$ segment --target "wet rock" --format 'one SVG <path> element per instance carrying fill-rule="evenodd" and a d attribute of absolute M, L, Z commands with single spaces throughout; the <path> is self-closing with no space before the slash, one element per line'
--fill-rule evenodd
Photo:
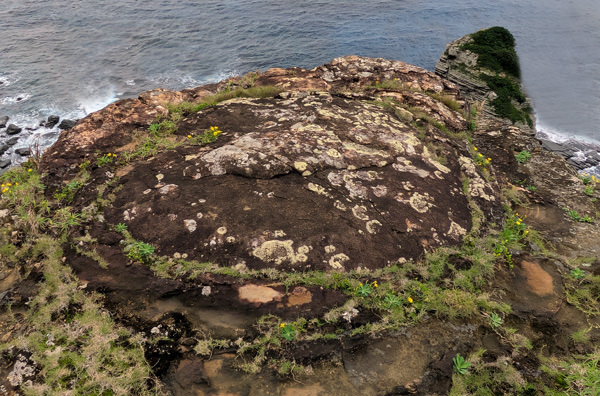
<path fill-rule="evenodd" d="M 57 125 L 60 119 L 59 116 L 55 115 L 51 115 L 49 116 L 48 116 L 47 120 L 44 125 L 47 128 L 52 128 L 56 125 Z M 69 129 L 67 128 L 62 128 L 65 129 Z"/>
<path fill-rule="evenodd" d="M 59 129 L 63 130 L 67 130 L 72 128 L 76 125 L 77 121 L 78 120 L 75 120 L 63 119 L 58 126 Z"/>
<path fill-rule="evenodd" d="M 9 159 L 5 159 L 7 160 L 0 160 L 0 169 L 3 169 L 7 167 L 11 164 L 11 160 Z"/>
<path fill-rule="evenodd" d="M 11 146 L 15 145 L 18 142 L 19 138 L 20 137 L 13 137 L 11 138 L 6 140 L 5 143 L 6 145 Z"/>
<path fill-rule="evenodd" d="M 26 147 L 24 148 L 18 148 L 14 150 L 15 153 L 21 156 L 29 156 L 31 152 L 30 148 Z"/>
<path fill-rule="evenodd" d="M 9 124 L 6 130 L 7 135 L 14 135 L 20 133 L 22 130 L 23 129 L 19 127 L 14 124 Z"/>
<path fill-rule="evenodd" d="M 10 145 L 6 144 L 0 144 L 0 155 L 4 154 L 10 147 Z"/>
<path fill-rule="evenodd" d="M 2 128 L 6 127 L 7 123 L 9 119 L 9 117 L 7 116 L 3 116 L 1 117 L 0 118 L 0 128 Z"/>

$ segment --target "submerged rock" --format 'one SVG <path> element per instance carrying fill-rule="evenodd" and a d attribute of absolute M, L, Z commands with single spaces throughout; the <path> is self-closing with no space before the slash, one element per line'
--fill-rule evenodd
<path fill-rule="evenodd" d="M 47 120 L 44 125 L 47 128 L 52 128 L 56 125 L 57 125 L 60 119 L 59 116 L 55 115 L 51 115 L 49 116 L 48 116 Z M 62 128 L 65 129 L 69 129 L 67 128 Z"/>
<path fill-rule="evenodd" d="M 22 130 L 23 129 L 19 127 L 14 124 L 9 124 L 6 130 L 7 135 L 14 135 L 20 133 Z"/>

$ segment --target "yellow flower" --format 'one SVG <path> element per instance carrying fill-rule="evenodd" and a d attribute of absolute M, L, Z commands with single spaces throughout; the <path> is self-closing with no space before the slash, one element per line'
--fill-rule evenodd
<path fill-rule="evenodd" d="M 285 327 L 285 323 L 281 323 L 280 326 L 280 328 L 284 328 Z"/>
<path fill-rule="evenodd" d="M 409 296 L 407 299 L 408 302 L 412 304 L 414 302 L 412 298 Z"/>
<path fill-rule="evenodd" d="M 376 281 L 373 282 L 373 287 L 377 288 L 378 286 L 378 282 Z"/>
<path fill-rule="evenodd" d="M 32 172 L 32 170 L 33 169 L 29 168 L 28 167 L 27 172 Z"/>
<path fill-rule="evenodd" d="M 473 147 L 474 151 L 478 151 L 477 147 Z"/>
<path fill-rule="evenodd" d="M 491 162 L 492 159 L 488 157 L 487 160 L 489 162 Z"/>
<path fill-rule="evenodd" d="M 187 138 L 190 139 L 192 138 L 192 135 L 187 135 Z"/>

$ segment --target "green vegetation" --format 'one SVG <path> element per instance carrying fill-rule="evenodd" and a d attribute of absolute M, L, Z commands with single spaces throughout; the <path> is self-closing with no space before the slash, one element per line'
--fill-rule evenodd
<path fill-rule="evenodd" d="M 155 249 L 152 245 L 141 241 L 137 241 L 127 247 L 129 248 L 127 255 L 132 260 L 144 263 L 148 263 L 151 257 L 154 253 Z"/>
<path fill-rule="evenodd" d="M 458 354 L 452 359 L 453 363 L 453 366 L 454 372 L 458 373 L 456 374 L 464 375 L 468 373 L 468 369 L 471 365 L 472 364 L 468 362 L 459 354 Z"/>
<path fill-rule="evenodd" d="M 528 161 L 531 157 L 531 153 L 530 152 L 526 150 L 521 150 L 517 155 L 516 153 L 515 158 L 519 164 L 523 164 Z"/>
<path fill-rule="evenodd" d="M 502 319 L 499 315 L 495 313 L 491 313 L 489 317 L 489 320 L 490 324 L 493 328 L 497 328 L 501 326 L 503 324 L 503 320 Z"/>
<path fill-rule="evenodd" d="M 545 389 L 545 394 L 553 396 L 565 395 L 569 396 L 590 395 L 598 395 L 600 380 L 600 349 L 584 356 L 578 356 L 573 359 L 565 361 L 554 358 L 548 359 L 542 370 L 554 378 L 555 386 Z"/>
<path fill-rule="evenodd" d="M 513 265 L 511 249 L 520 249 L 524 246 L 523 241 L 529 233 L 528 227 L 523 221 L 523 220 L 518 213 L 512 213 L 512 211 L 508 210 L 508 216 L 504 226 L 498 237 L 494 252 L 495 256 L 503 256 L 504 258 L 511 268 Z"/>
<path fill-rule="evenodd" d="M 464 45 L 463 49 L 470 50 L 478 55 L 477 65 L 491 70 L 498 73 L 506 73 L 520 79 L 520 69 L 518 56 L 515 49 L 515 40 L 511 33 L 505 28 L 496 26 L 472 34 L 472 41 Z"/>
<path fill-rule="evenodd" d="M 146 395 L 157 394 L 149 388 L 152 372 L 144 357 L 143 340 L 115 323 L 103 308 L 100 296 L 85 292 L 63 256 L 62 246 L 67 239 L 67 235 L 72 227 L 78 224 L 82 216 L 67 206 L 50 211 L 57 202 L 48 202 L 44 196 L 44 187 L 33 164 L 30 162 L 21 167 L 12 168 L 0 177 L 2 184 L 0 207 L 14 217 L 0 235 L 0 269 L 4 266 L 22 268 L 21 276 L 26 279 L 34 267 L 43 274 L 43 282 L 36 283 L 34 296 L 30 301 L 22 319 L 23 330 L 18 333 L 9 341 L 0 345 L 0 351 L 6 356 L 20 354 L 28 356 L 27 364 L 35 364 L 35 380 L 21 385 L 21 391 L 29 395 L 40 394 L 118 395 L 127 394 Z M 67 184 L 56 198 L 63 201 L 73 199 L 70 193 L 82 187 L 81 178 Z M 81 168 L 81 172 L 86 172 L 86 166 Z"/>
<path fill-rule="evenodd" d="M 480 77 L 498 96 L 491 101 L 491 105 L 497 115 L 510 120 L 514 123 L 519 121 L 527 123 L 531 127 L 534 125 L 530 115 L 532 109 L 527 106 L 521 106 L 518 109 L 512 101 L 516 101 L 519 105 L 523 105 L 526 99 L 520 88 L 519 83 L 515 81 L 510 77 L 494 76 L 482 73 Z"/>
<path fill-rule="evenodd" d="M 566 212 L 572 220 L 579 222 L 588 223 L 592 223 L 594 222 L 592 218 L 588 215 L 581 216 L 576 210 L 572 210 L 567 208 L 565 210 Z"/>

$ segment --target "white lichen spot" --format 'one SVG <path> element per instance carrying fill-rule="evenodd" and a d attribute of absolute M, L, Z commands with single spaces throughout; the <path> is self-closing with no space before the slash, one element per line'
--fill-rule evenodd
<path fill-rule="evenodd" d="M 302 161 L 296 161 L 293 166 L 294 166 L 295 169 L 300 172 L 304 172 L 307 168 L 307 163 Z"/>
<path fill-rule="evenodd" d="M 147 189 L 143 191 L 144 196 L 145 195 L 149 194 L 152 190 L 153 189 Z"/>
<path fill-rule="evenodd" d="M 302 254 L 306 254 L 310 252 L 310 247 L 306 245 L 302 245 L 297 249 L 298 253 Z"/>
<path fill-rule="evenodd" d="M 411 191 L 415 186 L 409 181 L 405 181 L 401 183 L 403 188 L 407 191 Z"/>
<path fill-rule="evenodd" d="M 472 159 L 462 156 L 459 159 L 462 170 L 469 179 L 469 183 L 468 192 L 470 196 L 475 197 L 479 197 L 488 201 L 495 201 L 495 197 L 485 192 L 487 191 L 493 191 L 489 186 L 481 177 L 477 171 L 476 167 L 472 160 Z"/>
<path fill-rule="evenodd" d="M 227 233 L 227 228 L 223 226 L 217 229 L 217 233 L 220 235 L 223 235 Z"/>
<path fill-rule="evenodd" d="M 465 235 L 467 231 L 466 230 L 466 229 L 460 226 L 460 225 L 453 221 L 451 221 L 451 224 L 447 233 L 448 235 L 452 237 L 459 238 Z"/>
<path fill-rule="evenodd" d="M 190 233 L 195 231 L 197 227 L 197 224 L 195 220 L 191 219 L 185 219 L 184 221 L 184 225 L 185 227 Z"/>
<path fill-rule="evenodd" d="M 202 203 L 206 203 L 206 199 L 198 199 L 198 202 L 202 204 Z"/>
<path fill-rule="evenodd" d="M 161 187 L 160 186 L 159 192 L 161 195 L 165 195 L 173 191 L 178 188 L 178 186 L 174 184 L 169 184 Z"/>
<path fill-rule="evenodd" d="M 367 231 L 371 234 L 376 234 L 382 226 L 382 223 L 377 220 L 371 220 L 366 223 L 366 227 Z"/>
<path fill-rule="evenodd" d="M 287 240 L 283 241 L 275 240 L 271 240 L 263 243 L 260 247 L 256 248 L 252 251 L 252 254 L 263 261 L 273 263 L 279 265 L 285 262 L 290 262 L 291 264 L 295 264 L 299 262 L 306 262 L 308 258 L 305 254 L 298 252 L 297 254 L 293 248 L 293 240 Z"/>
<path fill-rule="evenodd" d="M 336 251 L 336 247 L 333 245 L 328 245 L 323 249 L 325 249 L 325 253 L 328 254 L 334 253 Z"/>
<path fill-rule="evenodd" d="M 236 238 L 232 236 L 228 236 L 226 239 L 226 242 L 229 243 L 234 243 L 236 240 Z"/>
<path fill-rule="evenodd" d="M 286 236 L 286 233 L 282 230 L 275 230 L 273 235 L 278 238 L 281 238 Z"/>
<path fill-rule="evenodd" d="M 425 213 L 434 205 L 430 202 L 431 198 L 428 193 L 421 194 L 417 192 L 412 195 L 409 199 L 410 206 L 416 211 L 420 213 Z"/>
<path fill-rule="evenodd" d="M 359 219 L 364 221 L 368 221 L 369 220 L 369 216 L 367 214 L 367 208 L 364 206 L 360 205 L 356 205 L 352 208 L 352 212 L 355 217 Z"/>
<path fill-rule="evenodd" d="M 181 257 L 182 259 L 186 259 L 188 258 L 188 254 L 187 253 L 183 253 L 182 255 L 181 253 Z"/>
<path fill-rule="evenodd" d="M 348 210 L 347 209 L 346 205 L 340 201 L 338 200 L 337 199 L 334 203 L 334 207 L 339 210 L 344 211 Z"/>
<path fill-rule="evenodd" d="M 329 264 L 332 268 L 337 269 L 343 269 L 343 263 L 344 263 L 349 260 L 348 256 L 342 253 L 340 253 L 333 256 L 329 259 Z"/>
<path fill-rule="evenodd" d="M 203 286 L 201 291 L 201 295 L 204 296 L 210 296 L 212 292 L 211 286 Z"/>
<path fill-rule="evenodd" d="M 167 216 L 170 221 L 175 221 L 177 219 L 178 215 L 176 214 L 170 213 L 172 214 L 168 214 Z"/>
<path fill-rule="evenodd" d="M 204 213 L 198 212 L 196 215 L 196 216 L 198 219 L 202 219 L 204 215 L 202 214 Z"/>
<path fill-rule="evenodd" d="M 307 170 L 307 171 L 302 172 L 301 176 L 302 175 L 304 177 L 310 176 L 312 174 L 311 172 Z"/>
<path fill-rule="evenodd" d="M 410 165 L 410 161 L 404 161 L 404 163 L 394 163 L 392 166 L 396 171 L 401 172 L 405 172 L 414 174 L 422 178 L 426 178 L 430 176 L 430 172 L 426 170 L 417 168 L 417 167 L 411 164 Z"/>
<path fill-rule="evenodd" d="M 380 198 L 386 196 L 388 191 L 387 186 L 382 185 L 372 186 L 371 188 L 375 196 Z"/>
<path fill-rule="evenodd" d="M 327 155 L 328 155 L 333 158 L 340 158 L 342 155 L 335 149 L 331 148 L 326 151 Z"/>
<path fill-rule="evenodd" d="M 314 192 L 320 195 L 331 197 L 331 195 L 327 192 L 325 188 L 319 185 L 315 184 L 311 182 L 312 183 L 308 183 L 307 187 L 309 190 Z"/>
<path fill-rule="evenodd" d="M 156 175 L 156 178 L 158 182 L 162 181 L 164 179 L 164 175 L 160 173 Z"/>
<path fill-rule="evenodd" d="M 174 260 L 175 259 L 179 259 L 181 258 L 181 254 L 179 252 L 175 252 L 173 255 Z"/>

